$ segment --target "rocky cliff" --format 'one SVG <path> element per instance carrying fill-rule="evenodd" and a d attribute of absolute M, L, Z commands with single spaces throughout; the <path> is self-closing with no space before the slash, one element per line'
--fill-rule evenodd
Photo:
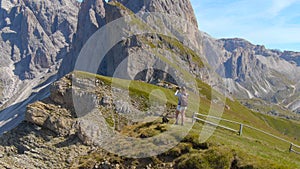
<path fill-rule="evenodd" d="M 191 4 L 189 0 L 177 0 L 179 1 L 165 0 L 160 1 L 158 0 L 152 0 L 138 1 L 138 2 L 134 0 L 116 0 L 121 3 L 129 9 L 136 13 L 143 11 L 146 12 L 151 12 L 166 13 L 171 15 L 183 17 L 183 18 L 187 19 L 187 21 L 192 23 L 195 27 L 198 27 L 197 22 L 197 20 L 195 16 L 194 11 Z"/>
<path fill-rule="evenodd" d="M 63 62 L 59 72 L 60 76 L 62 76 L 68 73 L 74 69 L 74 64 L 75 66 L 76 59 L 81 49 L 88 39 L 101 27 L 106 24 L 105 17 L 105 10 L 104 6 L 106 2 L 103 0 L 86 0 L 81 3 L 80 8 L 78 15 L 77 22 L 78 20 L 77 29 L 77 30 L 75 34 L 73 43 L 69 45 L 71 49 L 63 61 Z"/>
<path fill-rule="evenodd" d="M 291 53 L 286 51 L 282 52 L 274 50 L 268 50 L 263 46 L 257 45 L 253 45 L 243 40 L 229 39 L 221 41 L 227 53 L 225 53 L 229 59 L 223 64 L 225 68 L 225 72 L 226 78 L 230 78 L 237 82 L 248 90 L 247 92 L 250 98 L 254 96 L 254 97 L 261 98 L 267 101 L 287 107 L 290 103 L 286 101 L 291 97 L 295 98 L 296 97 L 300 94 L 294 91 L 298 90 L 296 87 L 300 79 L 299 73 L 300 71 L 300 67 L 294 62 L 287 59 L 290 58 L 295 58 L 296 53 L 287 57 L 287 53 Z M 298 113 L 297 109 L 291 109 Z"/>
<path fill-rule="evenodd" d="M 1 69 L 0 77 L 1 89 L 1 95 L 0 97 L 1 105 L 8 101 L 9 101 L 7 106 L 14 103 L 18 91 L 26 91 L 30 92 L 35 85 L 38 85 L 41 78 L 46 80 L 48 76 L 55 74 L 60 64 L 61 60 L 69 51 L 77 25 L 77 15 L 79 7 L 79 3 L 74 0 L 50 1 L 28 0 L 1 0 L 0 3 L 1 8 L 0 29 Z M 26 98 L 26 97 L 19 99 L 21 100 Z"/>
<path fill-rule="evenodd" d="M 96 1 L 92 0 L 86 0 L 81 4 L 81 8 L 79 12 L 78 27 L 73 45 L 72 46 L 72 50 L 64 60 L 59 72 L 60 76 L 62 76 L 67 73 L 73 70 L 77 58 L 81 49 L 88 39 L 98 30 L 103 26 L 119 18 L 135 14 L 140 14 L 144 12 L 154 12 L 158 13 L 165 14 L 187 20 L 186 22 L 192 25 L 189 26 L 181 24 L 183 23 L 178 23 L 180 31 L 189 34 L 190 41 L 196 46 L 192 49 L 197 49 L 197 47 L 200 47 L 198 38 L 198 25 L 190 2 L 188 1 L 182 0 L 175 3 L 175 1 L 159 1 L 153 0 L 136 2 L 136 1 L 125 0 L 111 1 L 107 2 L 99 0 Z M 129 22 L 126 24 L 131 24 L 129 28 L 124 25 L 123 31 L 127 31 L 130 29 L 134 29 L 130 31 L 137 31 L 140 29 L 145 29 L 145 27 L 151 26 L 155 26 L 158 21 L 156 20 L 147 22 L 148 25 L 144 24 L 146 25 L 142 28 L 140 24 L 136 29 L 134 25 L 143 23 L 142 18 L 138 18 L 138 23 Z M 112 50 L 115 56 L 120 55 L 120 58 L 114 58 L 114 60 L 121 60 L 125 57 L 130 55 L 124 53 L 124 49 L 128 51 L 128 46 L 119 46 L 119 49 L 123 47 L 123 52 L 121 49 L 119 52 Z M 166 28 L 170 30 L 175 28 L 167 27 L 171 24 L 166 22 L 165 24 L 163 20 L 159 20 Z M 131 42 L 133 44 L 144 43 L 142 42 Z M 110 58 L 109 53 L 106 58 Z M 117 66 L 115 63 L 112 67 Z M 187 38 L 183 40 L 187 42 Z M 183 35 L 179 35 L 178 37 Z"/>

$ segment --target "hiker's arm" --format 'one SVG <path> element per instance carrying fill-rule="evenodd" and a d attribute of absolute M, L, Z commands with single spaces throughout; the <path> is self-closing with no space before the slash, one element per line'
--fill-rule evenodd
<path fill-rule="evenodd" d="M 175 95 L 176 96 L 178 96 L 178 92 L 180 91 L 176 90 Z"/>

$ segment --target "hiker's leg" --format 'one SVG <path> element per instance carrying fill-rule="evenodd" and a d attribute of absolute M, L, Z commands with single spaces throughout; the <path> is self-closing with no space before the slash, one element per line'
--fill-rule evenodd
<path fill-rule="evenodd" d="M 182 108 L 181 113 L 181 125 L 183 125 L 185 120 L 185 112 L 186 108 L 184 108 L 186 107 Z"/>
<path fill-rule="evenodd" d="M 176 120 L 176 123 L 174 124 L 178 124 L 178 119 L 180 111 L 180 106 L 178 105 L 176 109 L 176 113 L 175 111 L 176 115 L 175 113 Z"/>
<path fill-rule="evenodd" d="M 175 119 L 176 117 L 176 124 L 178 124 L 178 120 L 179 112 L 180 111 L 176 110 Z"/>

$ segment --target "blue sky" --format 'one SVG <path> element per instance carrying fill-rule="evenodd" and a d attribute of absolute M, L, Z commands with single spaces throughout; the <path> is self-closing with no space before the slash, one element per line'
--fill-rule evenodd
<path fill-rule="evenodd" d="M 206 32 L 216 38 L 228 38 L 237 37 L 246 39 L 255 44 L 265 45 L 268 48 L 274 49 L 300 51 L 300 0 L 191 0 L 195 12 L 198 20 L 199 29 Z"/>

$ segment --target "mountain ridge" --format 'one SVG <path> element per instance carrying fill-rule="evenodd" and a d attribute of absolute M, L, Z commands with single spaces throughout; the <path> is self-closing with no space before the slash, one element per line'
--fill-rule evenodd
<path fill-rule="evenodd" d="M 247 98 L 250 99 L 255 97 L 260 98 L 272 104 L 280 104 L 283 108 L 288 107 L 288 103 L 285 101 L 290 100 L 289 95 L 293 98 L 297 98 L 299 92 L 294 92 L 293 86 L 296 86 L 300 79 L 299 74 L 300 69 L 296 62 L 299 57 L 299 53 L 286 51 L 282 52 L 277 50 L 267 49 L 262 45 L 255 45 L 243 39 L 238 38 L 224 39 L 215 39 L 203 33 L 204 45 L 204 54 L 207 58 L 208 62 L 217 70 L 218 74 L 224 78 L 225 87 L 229 88 L 229 92 L 234 94 L 238 98 L 243 99 Z M 299 108 L 293 107 L 292 111 L 299 114 Z M 286 53 L 294 55 L 287 57 Z M 299 90 L 297 87 L 295 90 Z"/>

